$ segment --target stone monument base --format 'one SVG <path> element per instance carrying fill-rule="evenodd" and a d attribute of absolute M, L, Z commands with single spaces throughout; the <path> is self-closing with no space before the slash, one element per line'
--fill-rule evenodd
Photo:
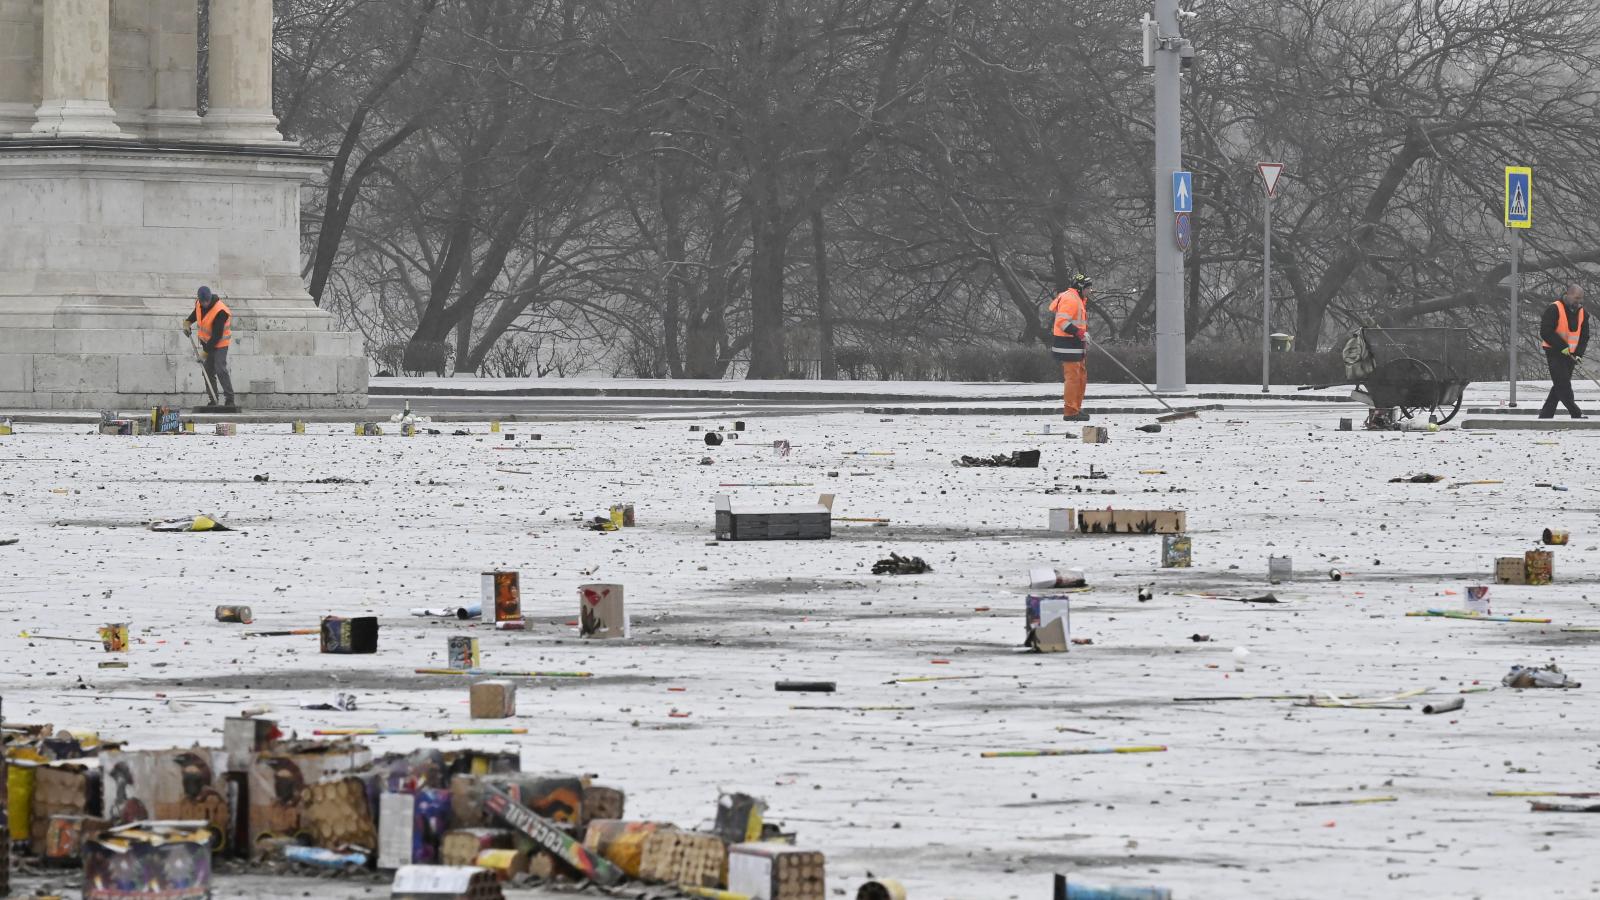
<path fill-rule="evenodd" d="M 320 169 L 321 161 L 293 149 L 19 139 L 0 141 L 0 409 L 103 409 L 201 405 L 207 402 L 202 370 L 181 327 L 200 284 L 208 285 L 224 297 L 234 317 L 229 363 L 237 402 L 243 408 L 365 408 L 368 366 L 357 335 L 334 331 L 332 316 L 313 304 L 300 277 L 299 189 Z"/>

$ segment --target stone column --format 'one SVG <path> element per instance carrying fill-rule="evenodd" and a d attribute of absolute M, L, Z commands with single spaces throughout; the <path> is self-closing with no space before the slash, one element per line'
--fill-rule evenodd
<path fill-rule="evenodd" d="M 42 98 L 32 130 L 33 135 L 69 137 L 121 137 L 110 102 L 110 21 L 109 0 L 44 0 Z"/>
<path fill-rule="evenodd" d="M 272 68 L 273 0 L 213 0 L 210 6 L 208 74 L 209 108 L 203 119 L 204 138 L 211 141 L 241 143 L 275 143 L 283 141 L 273 109 L 273 72 Z"/>
<path fill-rule="evenodd" d="M 154 102 L 145 116 L 147 136 L 153 138 L 198 138 L 201 122 L 197 109 L 197 3 L 193 0 L 151 0 L 151 63 L 154 79 Z"/>
<path fill-rule="evenodd" d="M 146 112 L 154 102 L 154 80 L 151 62 L 153 35 L 151 12 L 152 0 L 110 0 L 110 101 L 115 113 L 115 122 L 124 133 L 137 137 L 145 137 Z"/>
<path fill-rule="evenodd" d="M 39 57 L 40 25 L 36 0 L 0 0 L 0 136 L 30 131 L 40 102 L 40 61 Z"/>

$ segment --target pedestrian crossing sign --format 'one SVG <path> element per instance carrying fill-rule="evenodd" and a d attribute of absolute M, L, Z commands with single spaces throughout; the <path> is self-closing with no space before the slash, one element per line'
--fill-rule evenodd
<path fill-rule="evenodd" d="M 1526 229 L 1531 228 L 1532 192 L 1532 168 L 1507 166 L 1505 170 L 1505 225 L 1510 228 Z"/>

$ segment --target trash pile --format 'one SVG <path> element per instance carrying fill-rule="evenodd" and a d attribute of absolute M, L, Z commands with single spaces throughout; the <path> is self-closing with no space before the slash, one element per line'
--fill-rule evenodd
<path fill-rule="evenodd" d="M 931 566 L 926 563 L 921 557 L 904 557 L 892 551 L 889 557 L 878 561 L 873 565 L 872 574 L 877 575 L 891 575 L 924 574 L 933 571 Z"/>
<path fill-rule="evenodd" d="M 766 802 L 744 793 L 720 795 L 709 830 L 625 818 L 625 792 L 574 774 L 523 772 L 518 751 L 428 749 L 379 755 L 353 740 L 295 740 L 265 718 L 231 717 L 224 721 L 223 746 L 131 751 L 92 732 L 10 723 L 5 726 L 10 832 L 21 871 L 82 866 L 85 898 L 211 897 L 213 857 L 233 859 L 243 869 L 278 874 L 317 869 L 354 875 L 374 869 L 395 872 L 395 896 L 408 895 L 424 884 L 453 885 L 437 896 L 499 896 L 498 884 L 589 883 L 605 887 L 638 881 L 786 900 L 823 900 L 823 854 L 795 847 L 795 835 L 765 821 Z"/>
<path fill-rule="evenodd" d="M 1026 451 L 1015 451 L 1008 455 L 998 454 L 987 457 L 979 457 L 963 455 L 953 464 L 958 467 L 993 467 L 1038 468 L 1042 452 L 1038 450 L 1028 450 Z"/>

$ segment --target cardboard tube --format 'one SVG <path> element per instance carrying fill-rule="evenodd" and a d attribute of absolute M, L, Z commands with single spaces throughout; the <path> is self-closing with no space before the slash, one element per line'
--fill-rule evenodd
<path fill-rule="evenodd" d="M 1557 529 L 1547 528 L 1543 530 L 1542 539 L 1543 543 L 1547 545 L 1564 545 L 1568 544 L 1570 537 L 1569 532 L 1563 529 Z"/>
<path fill-rule="evenodd" d="M 1422 710 L 1424 714 L 1434 715 L 1462 709 L 1464 706 L 1464 697 L 1456 697 L 1425 705 Z"/>

